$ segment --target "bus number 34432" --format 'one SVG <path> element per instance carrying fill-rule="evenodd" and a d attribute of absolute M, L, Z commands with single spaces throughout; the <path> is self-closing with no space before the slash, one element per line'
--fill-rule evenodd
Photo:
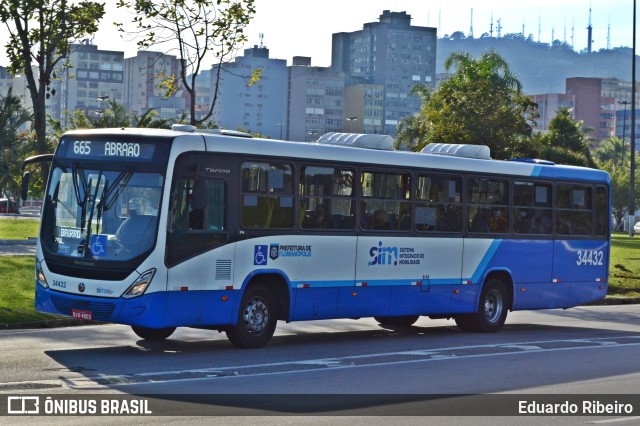
<path fill-rule="evenodd" d="M 578 256 L 576 263 L 579 266 L 587 265 L 590 266 L 603 266 L 604 252 L 600 250 L 579 250 L 577 254 Z"/>

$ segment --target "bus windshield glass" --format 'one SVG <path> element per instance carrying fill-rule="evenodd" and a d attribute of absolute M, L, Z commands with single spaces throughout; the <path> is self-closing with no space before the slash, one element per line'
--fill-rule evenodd
<path fill-rule="evenodd" d="M 82 167 L 78 161 L 68 166 L 57 165 L 53 170 L 43 212 L 42 243 L 51 253 L 61 256 L 106 261 L 127 261 L 148 251 L 154 246 L 157 233 L 158 213 L 164 179 L 163 174 L 152 172 L 136 172 L 135 166 L 124 165 L 119 169 L 102 170 L 96 167 Z"/>

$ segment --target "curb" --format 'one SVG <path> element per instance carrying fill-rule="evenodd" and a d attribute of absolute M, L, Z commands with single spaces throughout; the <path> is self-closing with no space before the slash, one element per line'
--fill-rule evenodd
<path fill-rule="evenodd" d="M 0 240 L 0 245 L 36 245 L 37 241 L 37 237 L 29 237 L 23 240 Z"/>

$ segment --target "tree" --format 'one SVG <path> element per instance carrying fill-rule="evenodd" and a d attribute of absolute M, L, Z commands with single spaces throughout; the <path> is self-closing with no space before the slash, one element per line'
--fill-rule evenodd
<path fill-rule="evenodd" d="M 589 167 L 596 167 L 586 140 L 586 136 L 582 130 L 582 121 L 573 120 L 570 110 L 565 107 L 559 110 L 556 115 L 549 123 L 549 132 L 542 136 L 542 147 L 540 153 L 540 158 L 558 163 Z"/>
<path fill-rule="evenodd" d="M 32 114 L 24 105 L 20 97 L 13 95 L 12 90 L 10 88 L 6 97 L 0 96 L 0 196 L 6 194 L 15 200 L 19 200 L 20 186 L 17 177 L 21 176 L 20 169 L 23 157 L 28 148 L 28 132 L 20 131 L 20 127 L 32 120 Z"/>
<path fill-rule="evenodd" d="M 467 53 L 455 52 L 446 59 L 445 66 L 447 71 L 455 66 L 456 71 L 450 78 L 440 83 L 423 104 L 420 113 L 421 138 L 416 146 L 418 150 L 430 143 L 463 143 L 489 145 L 493 158 L 504 159 L 528 155 L 531 148 L 529 144 L 532 133 L 532 124 L 537 115 L 537 105 L 528 97 L 522 93 L 520 83 L 503 58 L 493 51 L 489 51 L 476 60 Z"/>
<path fill-rule="evenodd" d="M 131 127 L 131 120 L 123 104 L 118 104 L 115 100 L 111 99 L 108 101 L 109 107 L 104 110 L 98 119 L 91 121 L 92 127 L 97 128 Z"/>
<path fill-rule="evenodd" d="M 69 0 L 3 0 L 0 4 L 0 21 L 5 24 L 10 34 L 9 42 L 6 46 L 7 55 L 10 61 L 9 71 L 13 74 L 25 74 L 26 80 L 33 106 L 33 122 L 36 138 L 36 151 L 39 154 L 47 153 L 51 150 L 46 137 L 46 119 L 45 100 L 56 93 L 50 89 L 51 82 L 55 77 L 55 69 L 69 55 L 71 43 L 97 31 L 99 20 L 104 16 L 104 4 L 85 0 L 73 5 Z M 45 181 L 48 173 L 48 167 L 41 167 L 41 174 Z"/>
<path fill-rule="evenodd" d="M 177 79 L 188 93 L 190 97 L 190 124 L 195 125 L 206 122 L 212 115 L 217 98 L 220 76 L 223 66 L 233 58 L 239 46 L 247 40 L 244 30 L 255 13 L 254 0 L 118 0 L 118 7 L 132 9 L 136 16 L 133 20 L 136 26 L 135 34 L 141 38 L 137 43 L 139 47 L 144 49 L 153 46 L 163 45 L 165 51 L 176 51 L 182 61 L 180 75 Z M 218 65 L 215 80 L 214 95 L 208 110 L 201 118 L 196 117 L 196 78 L 203 66 L 212 56 Z M 165 76 L 164 86 L 170 93 L 177 88 L 176 76 Z M 118 24 L 124 33 L 122 24 Z"/>

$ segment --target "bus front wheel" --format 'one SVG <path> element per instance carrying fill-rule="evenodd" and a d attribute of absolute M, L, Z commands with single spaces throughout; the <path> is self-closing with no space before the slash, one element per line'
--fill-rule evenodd
<path fill-rule="evenodd" d="M 169 337 L 176 329 L 176 327 L 158 328 L 150 328 L 144 327 L 132 326 L 132 329 L 136 335 L 146 340 L 163 340 Z"/>
<path fill-rule="evenodd" d="M 475 313 L 455 316 L 456 326 L 465 331 L 469 331 L 490 333 L 499 331 L 505 323 L 508 310 L 507 292 L 503 283 L 500 279 L 492 278 L 483 286 L 480 297 L 478 311 Z"/>
<path fill-rule="evenodd" d="M 276 327 L 277 319 L 277 314 L 275 310 L 276 303 L 272 292 L 263 284 L 257 284 L 248 288 L 242 297 L 237 324 L 226 329 L 226 333 L 229 340 L 235 345 L 241 348 L 250 349 L 264 347 L 273 335 Z"/>

